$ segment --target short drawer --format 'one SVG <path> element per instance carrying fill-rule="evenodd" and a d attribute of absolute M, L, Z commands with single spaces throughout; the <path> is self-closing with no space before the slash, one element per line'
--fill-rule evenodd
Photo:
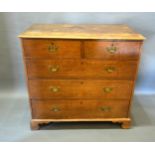
<path fill-rule="evenodd" d="M 30 80 L 28 81 L 29 87 L 30 97 L 36 99 L 56 98 L 103 98 L 108 99 L 112 98 L 121 99 L 129 99 L 131 94 L 132 86 L 133 81 L 121 80 L 72 80 Z"/>
<path fill-rule="evenodd" d="M 32 108 L 32 115 L 33 119 L 73 119 L 84 118 L 82 119 L 91 118 L 114 118 L 127 117 L 129 102 L 128 100 L 100 100 L 94 99 L 96 100 L 32 100 L 31 104 Z"/>
<path fill-rule="evenodd" d="M 88 58 L 106 59 L 110 59 L 121 60 L 125 59 L 126 60 L 130 59 L 133 60 L 138 59 L 139 55 L 140 48 L 141 42 L 135 41 L 101 41 L 85 41 L 84 43 L 84 47 L 85 57 Z"/>
<path fill-rule="evenodd" d="M 136 71 L 137 66 L 137 62 L 135 61 L 123 61 L 125 62 L 117 61 L 110 61 L 90 60 L 26 60 L 26 64 L 28 73 L 28 77 L 29 79 L 36 78 L 106 78 L 125 79 L 134 79 Z"/>
<path fill-rule="evenodd" d="M 70 40 L 62 40 L 44 39 L 22 39 L 23 46 L 24 50 L 24 55 L 25 57 L 40 58 L 54 58 L 52 59 L 59 58 L 80 58 L 81 54 L 81 43 L 80 41 Z"/>

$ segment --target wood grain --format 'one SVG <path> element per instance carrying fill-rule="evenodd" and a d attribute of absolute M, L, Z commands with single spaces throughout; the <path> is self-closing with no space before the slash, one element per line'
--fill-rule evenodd
<path fill-rule="evenodd" d="M 84 118 L 82 119 L 91 118 L 116 118 L 127 117 L 127 110 L 129 102 L 128 100 L 116 100 L 118 101 L 112 100 L 101 100 L 97 99 L 95 100 L 32 100 L 32 107 L 33 115 L 33 119 L 37 118 L 38 119 L 49 119 L 47 118 L 56 119 L 79 119 Z"/>
<path fill-rule="evenodd" d="M 42 58 L 40 59 L 47 58 L 55 58 L 53 59 L 62 58 L 80 58 L 81 54 L 81 43 L 80 41 L 70 40 L 64 40 L 46 39 L 23 39 L 22 41 L 24 49 L 24 55 L 25 57 L 34 58 Z M 52 45 L 55 46 L 56 46 L 57 50 L 53 52 L 52 53 L 49 49 Z"/>
<path fill-rule="evenodd" d="M 104 24 L 93 25 L 89 24 L 89 25 L 82 25 L 60 24 L 34 24 L 28 29 L 26 31 L 19 35 L 19 37 L 24 38 L 49 38 L 68 39 L 111 39 L 109 40 L 113 39 L 132 40 L 144 40 L 145 38 L 144 36 L 136 32 L 126 25 L 103 25 Z"/>
<path fill-rule="evenodd" d="M 136 72 L 137 65 L 137 61 L 110 61 L 90 60 L 57 60 L 42 60 L 30 59 L 26 59 L 26 64 L 28 73 L 28 77 L 29 79 L 42 78 L 63 78 L 68 79 L 73 78 L 78 79 L 83 78 L 100 78 L 105 79 L 109 78 L 114 79 L 126 79 L 133 80 Z"/>
<path fill-rule="evenodd" d="M 84 43 L 84 47 L 85 57 L 88 58 L 106 59 L 119 60 L 133 60 L 138 59 L 139 54 L 139 50 L 141 43 L 142 42 L 136 41 L 138 42 L 132 41 L 125 42 L 107 41 L 85 41 Z M 116 47 L 116 51 L 113 53 L 109 52 L 107 49 L 113 46 Z"/>
<path fill-rule="evenodd" d="M 30 96 L 32 99 L 36 99 L 59 98 L 93 98 L 112 99 L 129 99 L 131 94 L 132 86 L 133 81 L 113 80 L 29 80 Z M 56 92 L 51 91 L 51 88 L 58 88 L 58 91 Z M 105 92 L 105 89 L 108 88 L 112 89 L 111 92 Z"/>

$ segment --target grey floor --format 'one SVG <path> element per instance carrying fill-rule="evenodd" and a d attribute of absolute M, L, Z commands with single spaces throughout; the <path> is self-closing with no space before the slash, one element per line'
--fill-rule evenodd
<path fill-rule="evenodd" d="M 81 141 L 89 142 L 96 141 L 94 142 L 115 141 L 155 141 L 155 96 L 147 95 L 138 95 L 134 96 L 132 109 L 132 113 L 133 125 L 131 129 L 120 129 L 120 125 L 116 124 L 108 123 L 58 123 L 50 124 L 45 127 L 42 127 L 41 130 L 33 131 L 30 130 L 29 125 L 30 115 L 27 98 L 23 97 L 4 97 L 4 96 L 0 98 L 0 141 L 52 141 L 56 142 L 60 141 L 67 142 L 67 141 L 72 142 L 78 141 L 83 142 Z"/>

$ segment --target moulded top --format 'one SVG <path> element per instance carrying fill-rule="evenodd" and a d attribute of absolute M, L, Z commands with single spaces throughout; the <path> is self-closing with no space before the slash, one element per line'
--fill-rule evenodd
<path fill-rule="evenodd" d="M 100 24 L 96 25 L 92 24 L 79 25 L 63 24 L 34 24 L 24 32 L 19 35 L 20 38 L 45 38 L 64 39 L 107 39 L 112 40 L 110 39 L 127 40 L 144 40 L 145 38 L 144 36 L 136 32 L 132 29 L 126 25 L 115 25 L 105 24 L 107 25 Z"/>

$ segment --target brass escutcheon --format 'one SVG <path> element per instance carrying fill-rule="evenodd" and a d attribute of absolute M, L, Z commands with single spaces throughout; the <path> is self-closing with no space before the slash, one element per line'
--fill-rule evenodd
<path fill-rule="evenodd" d="M 53 66 L 49 66 L 49 71 L 52 72 L 57 72 L 59 70 L 59 66 L 57 65 L 51 65 Z"/>
<path fill-rule="evenodd" d="M 112 92 L 113 88 L 109 87 L 105 87 L 107 88 L 103 88 L 103 89 L 105 93 L 109 93 Z"/>
<path fill-rule="evenodd" d="M 100 110 L 104 112 L 109 112 L 111 109 L 112 108 L 107 106 L 104 106 L 100 107 Z"/>
<path fill-rule="evenodd" d="M 48 51 L 51 53 L 59 51 L 58 50 L 58 46 L 53 43 L 51 43 L 48 47 Z"/>
<path fill-rule="evenodd" d="M 60 88 L 55 86 L 55 88 L 53 85 L 51 88 L 50 86 L 50 91 L 56 93 L 60 91 Z"/>
<path fill-rule="evenodd" d="M 110 66 L 104 69 L 109 73 L 111 73 L 114 72 L 116 70 L 115 67 Z"/>
<path fill-rule="evenodd" d="M 60 109 L 56 107 L 54 107 L 51 109 L 53 112 L 57 112 L 61 110 Z"/>
<path fill-rule="evenodd" d="M 117 51 L 117 47 L 116 46 L 115 47 L 113 43 L 111 46 L 106 48 L 108 52 L 113 53 L 115 53 Z"/>

